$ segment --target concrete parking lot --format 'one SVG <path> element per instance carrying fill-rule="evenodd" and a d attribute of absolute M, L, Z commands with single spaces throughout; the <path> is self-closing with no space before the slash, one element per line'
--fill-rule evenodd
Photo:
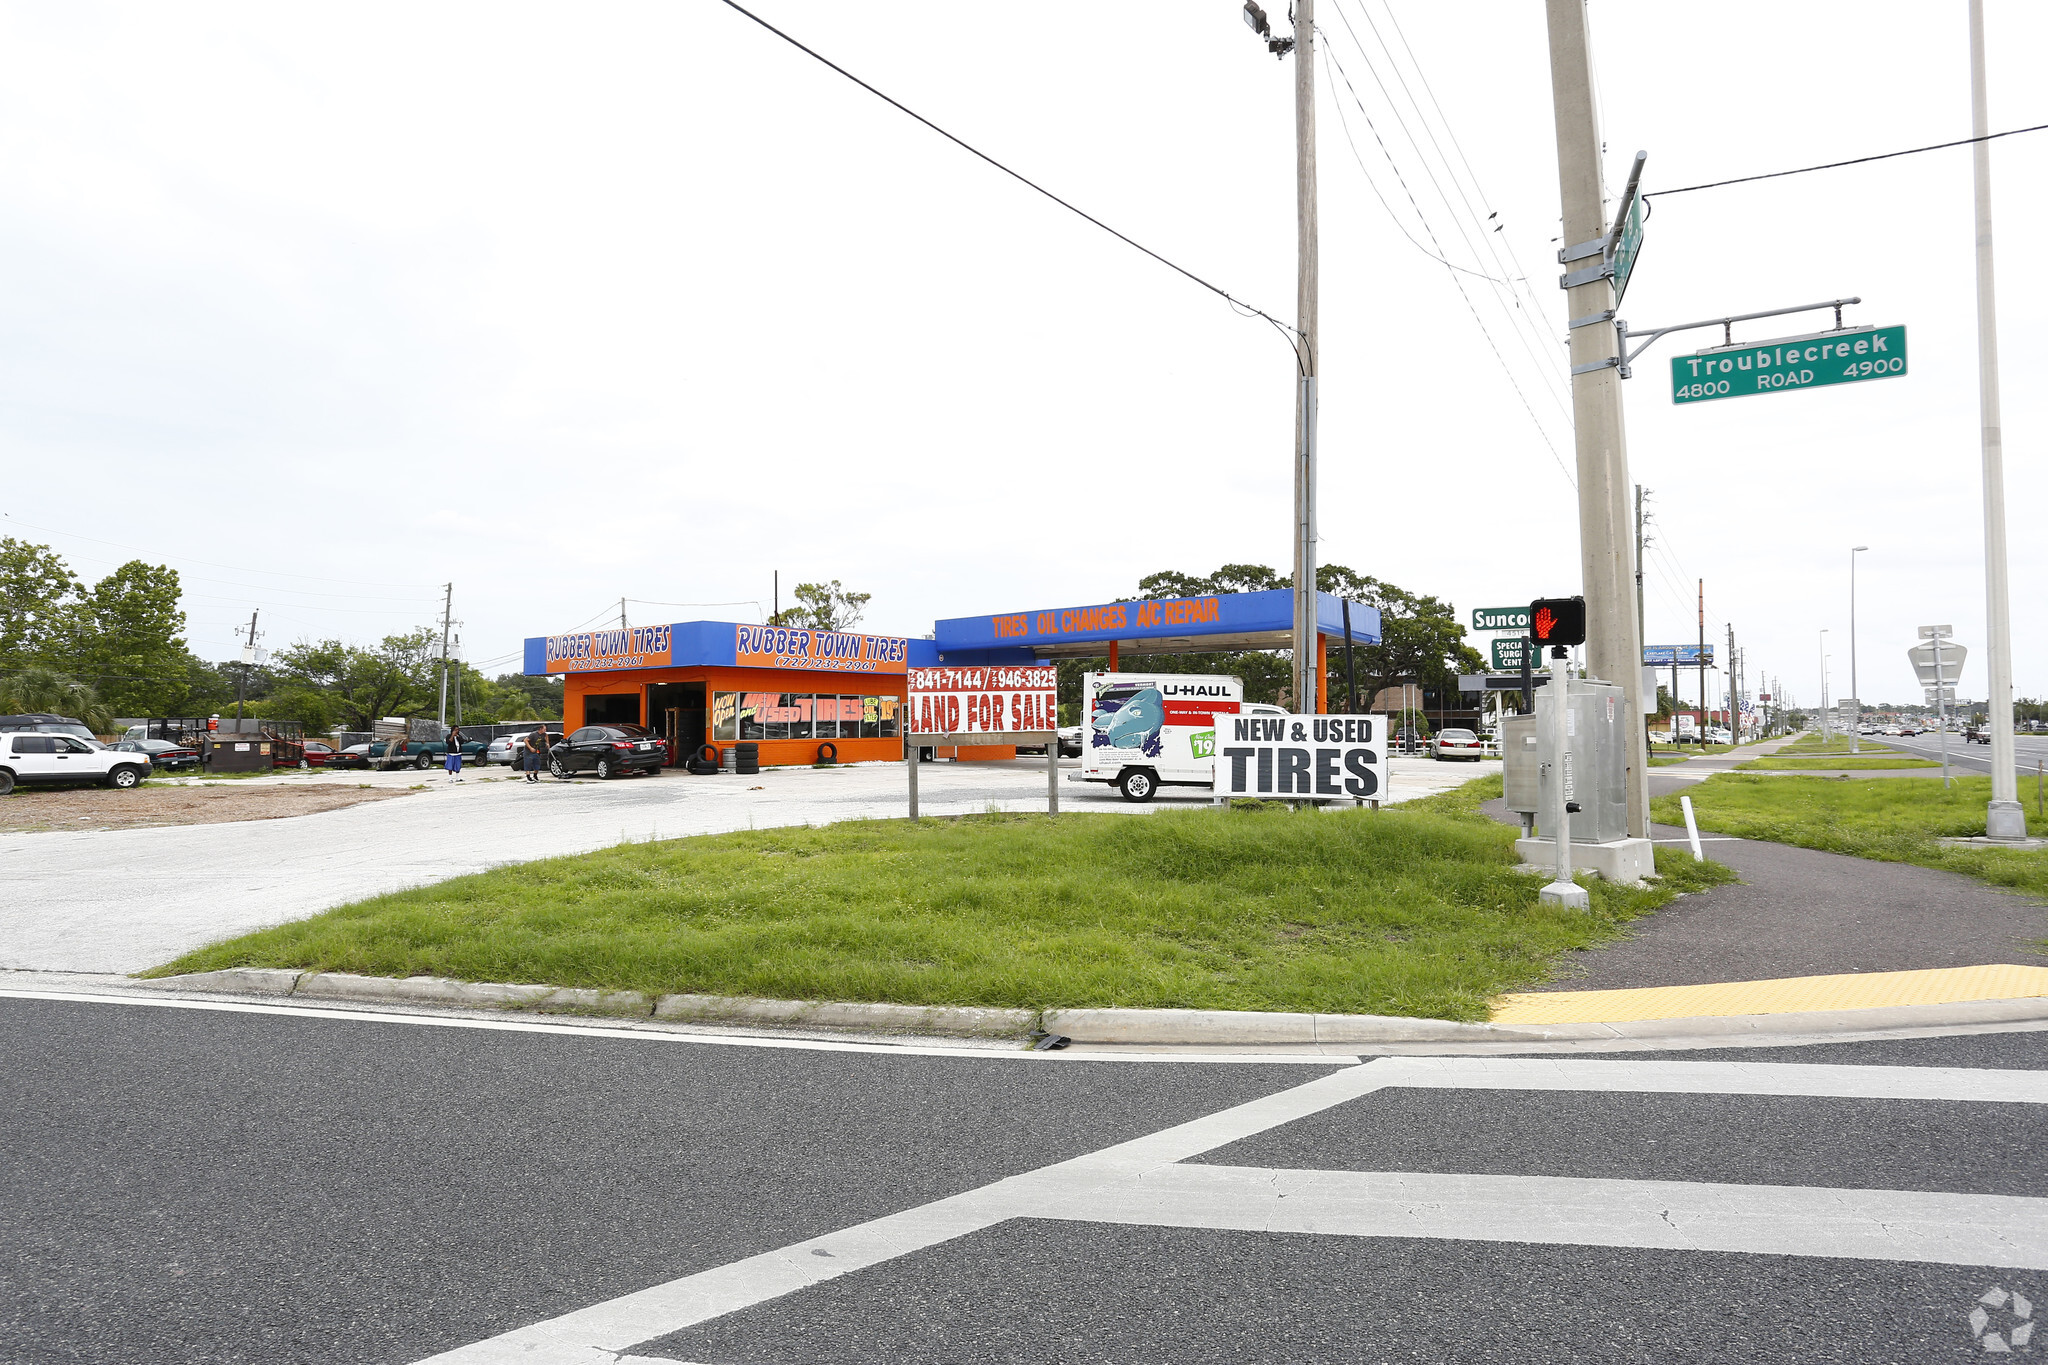
<path fill-rule="evenodd" d="M 672 772 L 651 778 L 525 783 L 500 768 L 470 771 L 459 785 L 436 772 L 298 773 L 243 779 L 237 785 L 367 784 L 423 789 L 406 798 L 291 818 L 198 826 L 0 835 L 0 873 L 11 893 L 0 907 L 0 969 L 102 973 L 142 971 L 199 946 L 371 896 L 496 867 L 638 841 L 750 829 L 903 816 L 906 778 L 900 764 L 864 764 L 831 769 L 772 769 L 755 776 L 692 777 Z M 921 811 L 934 816 L 1045 809 L 1045 761 L 1028 758 L 1010 762 L 930 764 L 922 768 Z M 1498 762 L 1453 763 L 1393 758 L 1389 800 L 1411 800 L 1499 769 Z M 1167 787 L 1150 806 L 1127 803 L 1106 786 L 1061 781 L 1062 809 L 1138 814 L 1207 800 L 1203 790 Z"/>

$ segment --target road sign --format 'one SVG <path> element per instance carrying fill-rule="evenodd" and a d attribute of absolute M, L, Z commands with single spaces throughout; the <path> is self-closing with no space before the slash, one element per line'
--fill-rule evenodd
<path fill-rule="evenodd" d="M 1903 376 L 1906 372 L 1906 328 L 1902 326 L 1853 329 L 1708 350 L 1671 359 L 1673 403 L 1683 404 L 1798 388 L 1827 386 Z"/>
<path fill-rule="evenodd" d="M 1953 635 L 1953 627 L 1949 625 L 1923 625 L 1918 628 L 1918 639 L 1929 640 L 1937 638 L 1948 639 Z"/>
<path fill-rule="evenodd" d="M 1642 663 L 1647 666 L 1668 666 L 1697 667 L 1702 661 L 1702 646 L 1695 644 L 1644 646 Z M 1704 645 L 1704 663 L 1710 667 L 1714 665 L 1714 645 Z"/>
<path fill-rule="evenodd" d="M 1616 305 L 1619 306 L 1624 295 L 1635 263 L 1639 255 L 1643 238 L 1643 224 L 1641 202 L 1639 197 L 1632 203 L 1627 221 L 1616 248 L 1613 261 L 1613 284 Z"/>
<path fill-rule="evenodd" d="M 1965 646 L 1945 640 L 1939 642 L 1941 677 L 1936 678 L 1936 641 L 1931 639 L 1908 649 L 1907 653 L 1923 688 L 1944 684 L 1951 686 L 1958 682 L 1968 650 Z"/>
<path fill-rule="evenodd" d="M 1508 691 L 1519 691 L 1522 685 L 1520 673 L 1508 674 L 1488 674 L 1458 675 L 1459 688 L 1463 692 Z M 1532 687 L 1543 686 L 1551 675 L 1541 671 L 1532 673 L 1529 680 Z"/>
<path fill-rule="evenodd" d="M 1519 606 L 1478 608 L 1472 611 L 1472 629 L 1476 631 L 1509 631 L 1526 632 L 1529 627 L 1529 607 L 1524 604 Z"/>
<path fill-rule="evenodd" d="M 1491 640 L 1492 667 L 1499 672 L 1519 672 L 1523 665 L 1523 654 L 1529 643 L 1524 637 L 1505 637 Z M 1532 671 L 1542 668 L 1541 660 L 1531 653 L 1530 664 Z"/>

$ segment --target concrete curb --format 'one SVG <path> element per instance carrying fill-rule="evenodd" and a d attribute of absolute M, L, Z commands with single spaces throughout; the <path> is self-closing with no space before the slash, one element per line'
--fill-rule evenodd
<path fill-rule="evenodd" d="M 530 1011 L 546 1013 L 948 1036 L 1023 1037 L 1038 1027 L 1039 1013 L 1033 1010 L 818 1001 L 797 1001 L 681 994 L 653 997 L 641 992 L 552 987 L 538 984 L 479 983 L 434 977 L 386 978 L 346 973 L 322 973 L 277 969 L 237 968 L 132 982 L 141 987 L 186 992 L 266 996 L 287 996 L 328 1001 Z"/>
<path fill-rule="evenodd" d="M 1445 1045 L 1729 1039 L 1855 1034 L 2048 1021 L 2048 996 L 1952 1003 L 1772 1014 L 1511 1026 L 1392 1016 L 1235 1011 L 1072 1008 L 1047 1011 L 856 1002 L 803 1001 L 683 994 L 662 995 L 521 984 L 463 982 L 435 977 L 391 978 L 272 969 L 241 968 L 131 982 L 136 986 L 183 992 L 465 1008 L 934 1036 L 1020 1038 L 1040 1029 L 1078 1043 L 1183 1047 Z"/>

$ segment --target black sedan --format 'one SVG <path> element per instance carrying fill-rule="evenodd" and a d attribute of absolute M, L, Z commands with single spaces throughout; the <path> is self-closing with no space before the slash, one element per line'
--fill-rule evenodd
<path fill-rule="evenodd" d="M 198 766 L 201 756 L 198 749 L 163 740 L 131 738 L 122 740 L 113 747 L 119 751 L 146 755 L 153 769 L 163 770 Z"/>
<path fill-rule="evenodd" d="M 555 777 L 566 779 L 574 773 L 588 771 L 601 778 L 610 778 L 635 772 L 656 773 L 668 762 L 667 744 L 651 731 L 638 725 L 616 724 L 584 727 L 572 732 L 551 747 L 548 768 Z"/>

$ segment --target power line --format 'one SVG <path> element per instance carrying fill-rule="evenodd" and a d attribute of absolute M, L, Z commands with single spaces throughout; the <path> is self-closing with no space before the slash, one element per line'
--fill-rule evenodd
<path fill-rule="evenodd" d="M 2048 129 L 2047 123 L 1963 139 L 1788 170 L 1742 177 L 1653 192 L 1659 197 L 1838 168 L 1977 143 Z M 1649 199 L 1652 192 L 1645 192 L 1642 198 Z"/>
<path fill-rule="evenodd" d="M 732 0 L 722 0 L 730 8 L 984 162 L 1177 273 L 1224 299 L 1234 308 L 1262 318 L 1292 337 L 1296 329 L 1263 311 L 1241 301 L 1222 288 L 1214 284 L 1114 228 L 931 121 Z"/>
<path fill-rule="evenodd" d="M 1545 391 L 1567 423 L 1573 421 L 1568 402 L 1568 386 L 1564 391 L 1566 396 L 1560 397 L 1560 377 L 1554 364 L 1547 364 L 1530 343 L 1530 331 L 1535 330 L 1537 346 L 1547 346 L 1551 341 L 1540 329 L 1529 311 L 1522 309 L 1511 280 L 1499 279 L 1476 271 L 1496 287 L 1493 296 L 1494 301 L 1508 316 L 1510 326 L 1523 350 L 1536 365 L 1543 377 Z M 1365 48 L 1342 5 L 1336 4 L 1336 12 L 1369 74 L 1378 88 L 1396 124 L 1406 138 L 1432 188 L 1449 213 L 1465 247 L 1478 260 L 1481 253 L 1474 247 L 1458 209 L 1444 189 L 1419 141 L 1403 116 L 1392 92 L 1382 78 L 1370 54 Z M 1436 152 L 1465 206 L 1466 215 L 1471 218 L 1481 237 L 1490 243 L 1491 235 L 1471 205 L 1442 151 L 1421 110 L 1399 69 L 1392 53 L 1367 14 L 1366 19 L 1394 71 L 1395 76 Z M 1437 239 L 1434 231 L 1411 192 L 1408 197 L 1434 243 Z M 1346 87 L 1364 115 L 1364 105 L 1346 77 Z M 1494 263 L 1505 272 L 1506 266 L 1495 253 Z M 1504 300 L 1499 291 L 1503 286 L 1510 292 Z M 1402 186 L 1405 192 L 1408 187 L 1402 178 Z M 1382 141 L 1383 155 L 1387 149 Z"/>
<path fill-rule="evenodd" d="M 1470 298 L 1457 274 L 1453 272 L 1451 279 L 1465 303 L 1475 323 L 1478 327 L 1530 419 L 1553 458 L 1571 486 L 1576 490 L 1576 481 L 1551 439 L 1548 432 L 1536 415 L 1519 382 Z M 1430 232 L 1426 218 L 1421 212 L 1405 182 L 1378 133 L 1344 70 L 1333 54 L 1331 44 L 1325 42 L 1318 47 L 1325 61 L 1337 74 L 1351 93 L 1355 104 L 1366 121 L 1394 173 L 1396 179 L 1406 193 L 1417 217 L 1423 221 L 1425 231 L 1430 233 L 1432 242 L 1435 242 L 1434 232 Z M 1340 124 L 1344 125 L 1348 142 L 1351 137 L 1339 103 L 1338 108 Z M 1358 155 L 1353 142 L 1354 157 Z M 1363 163 L 1360 159 L 1362 175 L 1364 172 Z M 1385 201 L 1382 196 L 1381 201 L 1384 206 Z M 1370 175 L 1366 176 L 1370 184 Z"/>
<path fill-rule="evenodd" d="M 402 588 L 433 588 L 436 584 L 381 582 L 332 578 L 319 575 L 298 574 L 269 569 L 257 569 L 203 560 L 181 555 L 162 555 L 130 545 L 20 521 L 9 513 L 0 513 L 0 517 L 10 524 L 52 535 L 57 535 L 128 550 L 134 553 L 198 564 L 232 571 L 354 585 Z"/>

